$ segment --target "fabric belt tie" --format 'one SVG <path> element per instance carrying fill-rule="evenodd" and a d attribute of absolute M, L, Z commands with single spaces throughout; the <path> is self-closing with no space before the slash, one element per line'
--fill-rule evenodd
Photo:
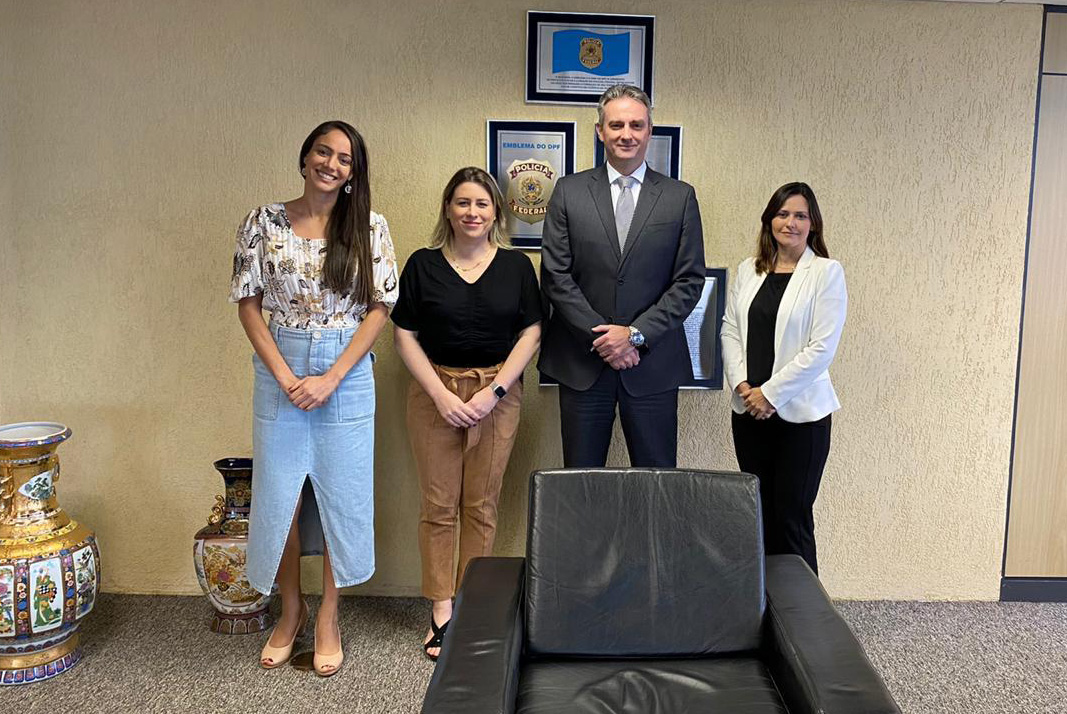
<path fill-rule="evenodd" d="M 456 368 L 434 365 L 436 372 L 450 390 L 459 397 L 459 381 L 466 379 L 476 379 L 478 386 L 476 392 L 492 383 L 502 366 L 502 364 L 481 368 Z M 468 451 L 473 448 L 479 443 L 481 435 L 481 423 L 479 422 L 472 426 L 464 429 L 464 452 Z"/>

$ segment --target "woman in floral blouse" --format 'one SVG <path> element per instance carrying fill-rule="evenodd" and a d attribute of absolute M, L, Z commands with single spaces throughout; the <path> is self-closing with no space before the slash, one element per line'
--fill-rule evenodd
<path fill-rule="evenodd" d="M 373 455 L 375 398 L 371 349 L 397 299 L 397 269 L 386 219 L 370 210 L 366 147 L 360 134 L 347 123 L 332 120 L 315 128 L 304 141 L 298 157 L 304 192 L 298 199 L 262 206 L 250 212 L 237 232 L 230 300 L 238 304 L 239 319 L 254 349 L 254 474 L 247 563 L 250 585 L 267 594 L 276 581 L 282 602 L 281 616 L 261 654 L 261 665 L 270 670 L 287 662 L 308 618 L 308 608 L 300 592 L 300 555 L 323 554 L 323 599 L 315 620 L 315 671 L 324 677 L 336 673 L 344 660 L 338 623 L 338 588 L 367 581 L 373 573 Z M 270 323 L 263 320 L 262 310 L 270 311 Z"/>

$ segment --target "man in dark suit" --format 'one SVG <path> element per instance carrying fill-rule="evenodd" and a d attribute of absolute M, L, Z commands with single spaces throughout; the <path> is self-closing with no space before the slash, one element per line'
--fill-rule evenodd
<path fill-rule="evenodd" d="M 675 467 L 677 458 L 677 387 L 693 377 L 682 323 L 698 302 L 705 276 L 702 226 L 694 188 L 649 169 L 644 161 L 651 135 L 650 100 L 641 89 L 623 84 L 609 88 L 599 99 L 597 132 L 605 147 L 607 165 L 561 178 L 553 191 L 544 226 L 541 271 L 542 292 L 552 309 L 543 334 L 539 369 L 560 383 L 559 392 L 564 459 L 566 467 L 593 467 L 605 465 L 617 404 L 632 466 Z"/>

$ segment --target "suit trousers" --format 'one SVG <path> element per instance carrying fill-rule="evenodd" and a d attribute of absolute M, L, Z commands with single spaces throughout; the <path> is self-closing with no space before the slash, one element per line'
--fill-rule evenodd
<path fill-rule="evenodd" d="M 794 554 L 801 555 L 814 572 L 818 574 L 813 511 L 831 441 L 831 415 L 813 422 L 793 423 L 783 420 L 776 414 L 765 420 L 757 420 L 751 415 L 732 412 L 732 430 L 738 465 L 742 471 L 756 475 L 759 479 L 766 555 Z"/>
<path fill-rule="evenodd" d="M 420 480 L 421 503 L 418 539 L 422 563 L 422 594 L 430 600 L 446 600 L 453 596 L 468 564 L 472 558 L 492 555 L 497 521 L 497 506 L 503 477 L 516 436 L 520 415 L 522 383 L 518 380 L 489 413 L 475 427 L 459 428 L 449 425 L 439 413 L 433 401 L 416 381 L 412 380 L 408 391 L 407 426 Z M 465 401 L 492 382 L 499 370 L 498 366 L 484 368 L 454 368 L 435 366 L 438 375 L 449 390 Z M 455 563 L 457 519 L 459 523 L 459 560 Z"/>
<path fill-rule="evenodd" d="M 590 389 L 579 391 L 560 384 L 559 396 L 564 464 L 566 468 L 604 467 L 607 459 L 617 406 L 632 467 L 675 468 L 677 461 L 678 388 L 636 398 L 627 392 L 617 371 L 606 366 Z"/>

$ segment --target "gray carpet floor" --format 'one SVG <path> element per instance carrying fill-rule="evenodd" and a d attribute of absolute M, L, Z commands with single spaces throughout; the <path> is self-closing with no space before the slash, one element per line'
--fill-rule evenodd
<path fill-rule="evenodd" d="M 1 711 L 21 714 L 66 711 L 88 714 L 124 712 L 258 712 L 372 714 L 417 712 L 434 665 L 422 656 L 419 643 L 428 621 L 428 604 L 411 598 L 345 598 L 341 605 L 346 660 L 342 672 L 326 680 L 286 667 L 273 671 L 260 670 L 257 659 L 263 636 L 221 636 L 208 632 L 209 609 L 201 598 L 103 595 L 82 628 L 83 660 L 73 670 L 54 679 L 30 685 L 0 689 Z M 1042 604 L 866 602 L 840 602 L 840 608 L 906 714 L 1067 714 L 1067 605 Z M 311 648 L 310 637 L 300 642 Z"/>

